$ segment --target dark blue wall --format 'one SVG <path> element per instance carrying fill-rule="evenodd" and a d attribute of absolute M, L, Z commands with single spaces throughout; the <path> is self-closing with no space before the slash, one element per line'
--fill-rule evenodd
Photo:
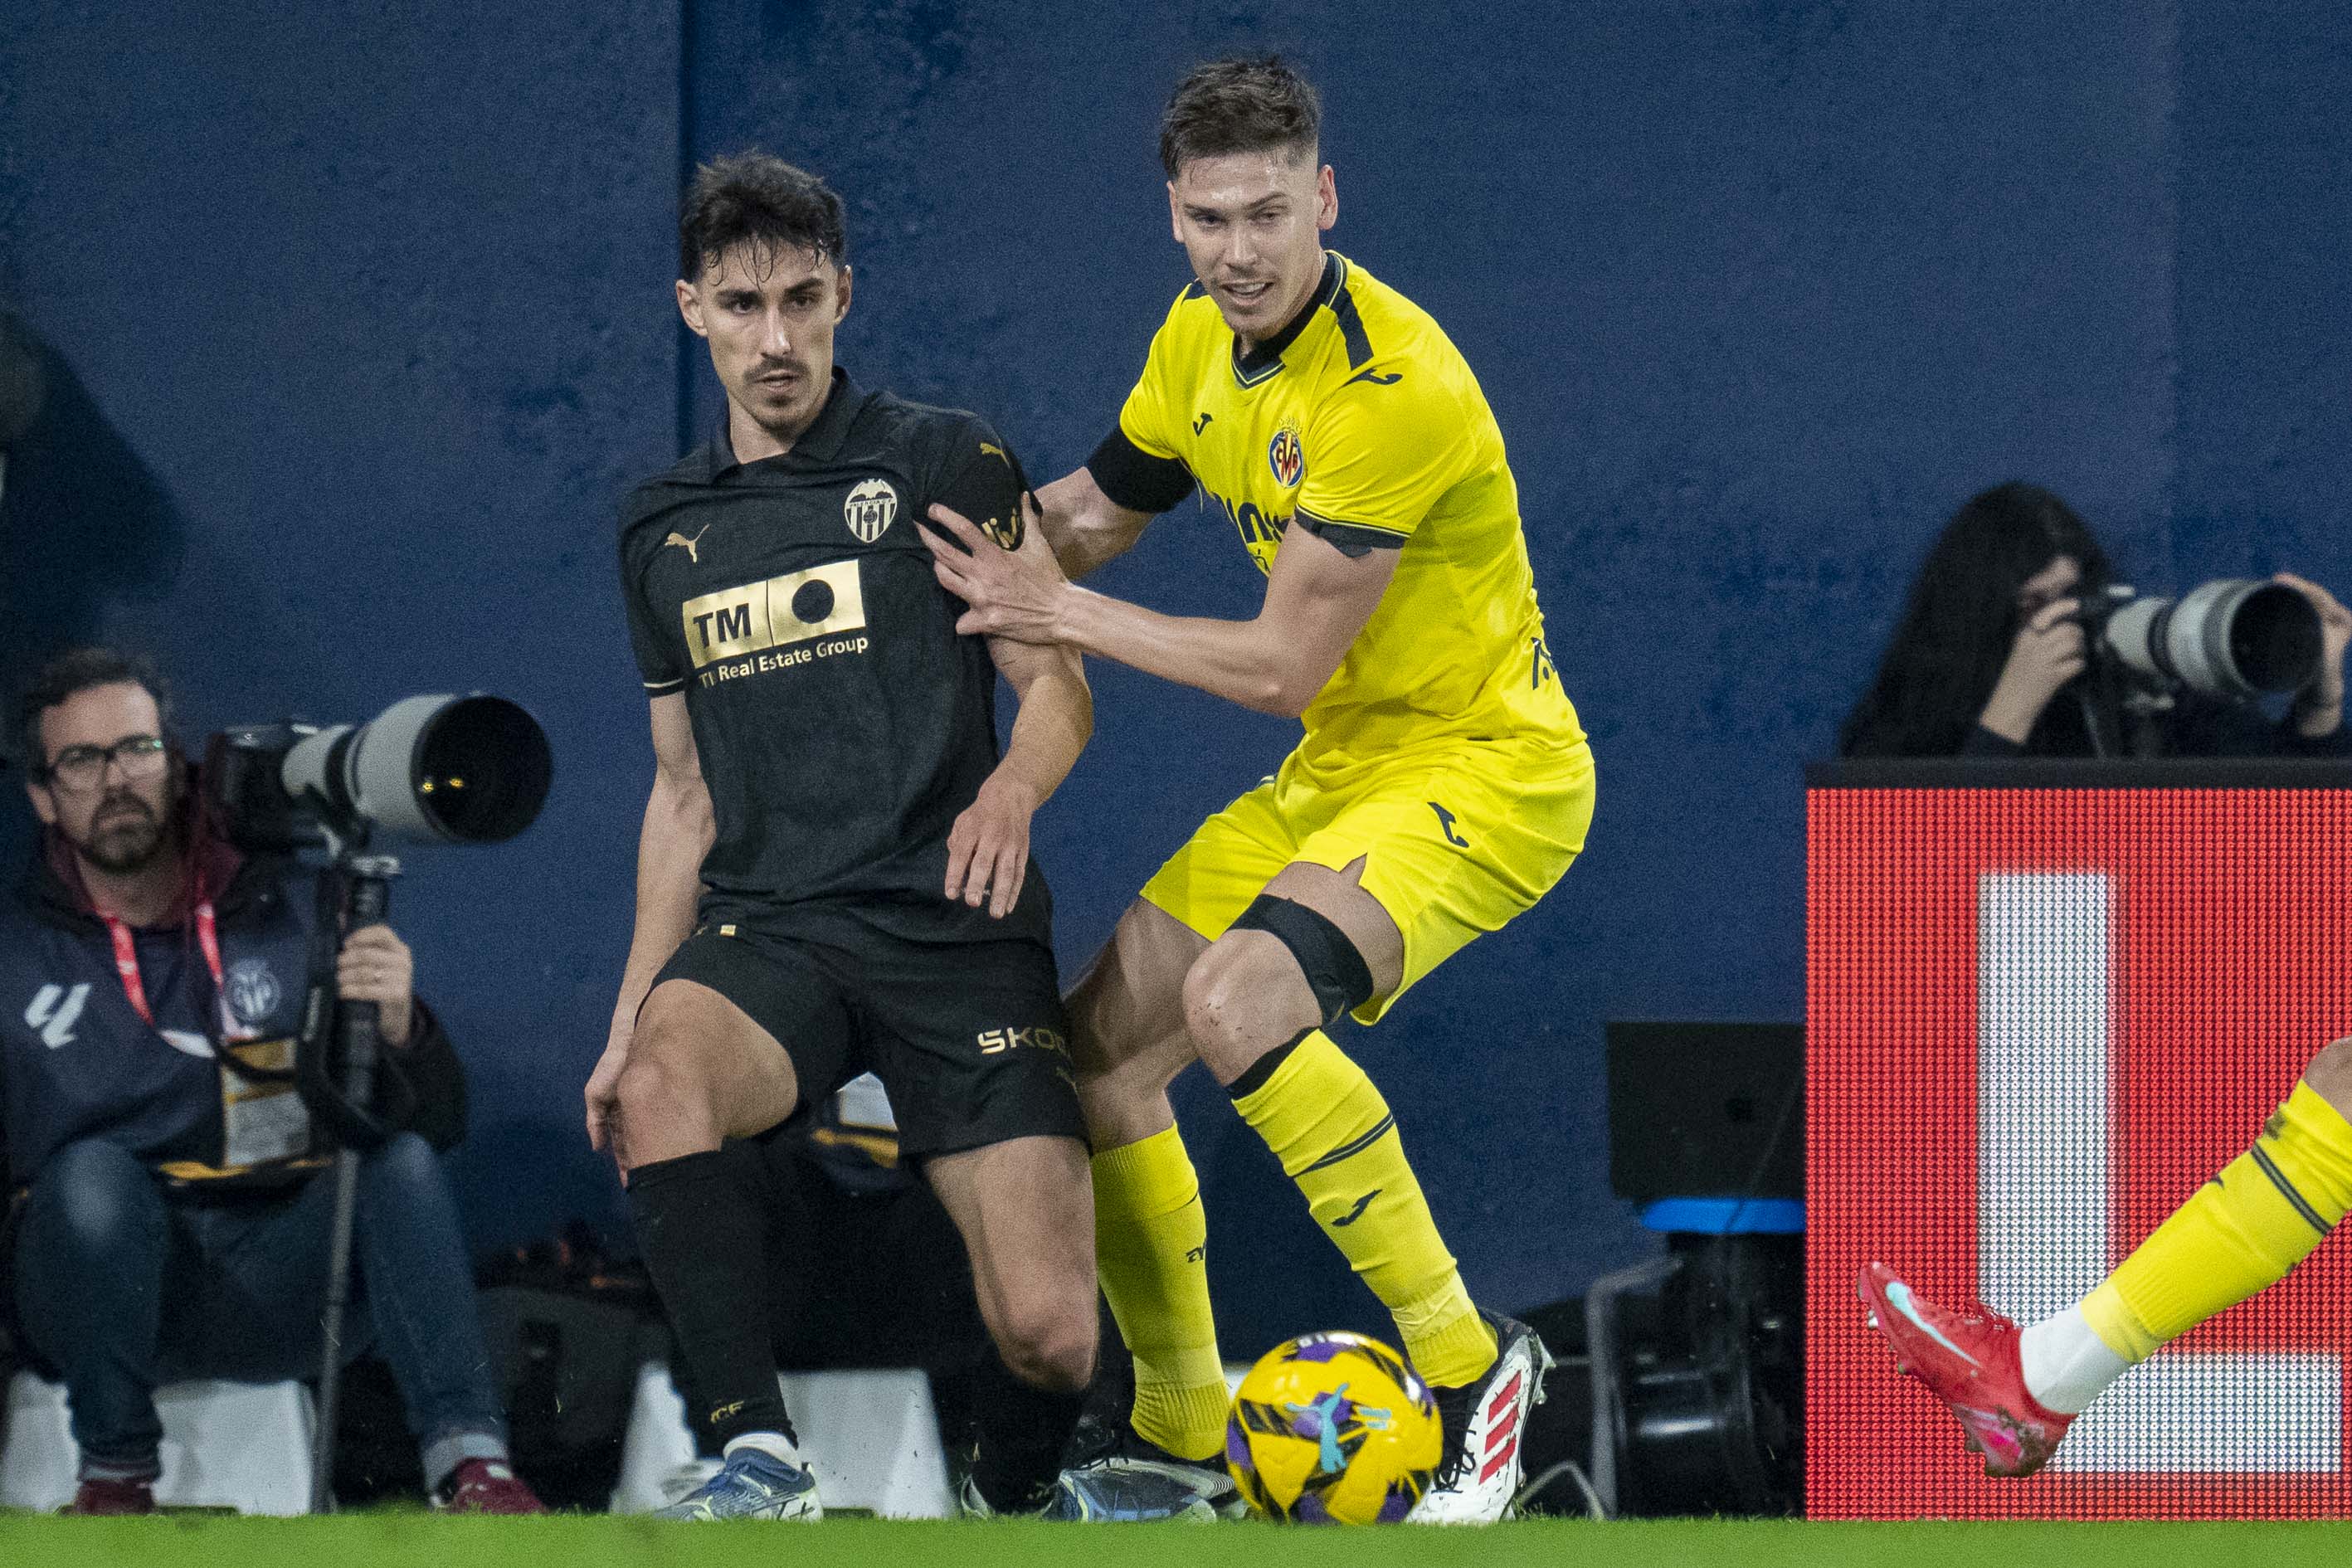
<path fill-rule="evenodd" d="M 625 5 L 588 27 L 521 28 L 457 0 L 416 0 L 340 16 L 303 6 L 228 19 L 217 6 L 22 5 L 2 31 L 0 297 L 47 346 L 67 389 L 8 474 L 0 632 L 12 664 L 35 648 L 100 634 L 152 647 L 179 676 L 191 735 L 244 717 L 362 718 L 402 693 L 479 687 L 512 694 L 542 718 L 560 763 L 548 819 L 527 839 L 492 851 L 416 855 L 394 906 L 428 994 L 446 1011 L 478 1090 L 474 1137 L 460 1158 L 469 1214 L 483 1239 L 539 1233 L 566 1212 L 606 1212 L 611 1182 L 582 1142 L 577 1089 L 601 1039 L 627 935 L 634 826 L 650 773 L 642 698 L 614 619 L 611 502 L 626 479 L 672 457 L 677 379 L 669 221 L 677 169 L 679 42 L 674 13 Z"/>
<path fill-rule="evenodd" d="M 1478 368 L 1513 449 L 1556 655 L 1596 741 L 1603 784 L 1590 854 L 1540 910 L 1450 964 L 1352 1047 L 1383 1082 L 1475 1290 L 1509 1306 L 1563 1296 L 1648 1245 L 1604 1188 L 1599 1024 L 1605 1016 L 1798 1016 L 1801 989 L 1800 762 L 1827 750 L 1927 537 L 1970 489 L 2021 474 L 2066 492 L 2143 582 L 2288 563 L 2352 589 L 2344 446 L 2352 55 L 2326 0 L 2292 5 L 1690 4 L 1459 7 L 1375 4 L 1182 7 L 1178 20 L 1097 5 L 729 0 L 628 7 L 558 36 L 517 36 L 446 0 L 422 0 L 352 32 L 181 18 L 125 38 L 82 6 L 36 5 L 0 45 L 0 294 L 54 350 L 53 426 L 10 468 L 0 657 L 99 630 L 154 643 L 183 669 L 197 724 L 297 708 L 331 717 L 420 688 L 492 686 L 532 703 L 556 739 L 562 782 L 547 821 L 516 847 L 421 868 L 401 907 L 481 1086 L 481 1130 L 460 1167 L 478 1236 L 503 1241 L 579 1210 L 610 1215 L 609 1184 L 576 1143 L 577 1088 L 600 1042 L 627 929 L 627 871 L 648 763 L 606 565 L 609 497 L 717 410 L 706 366 L 682 350 L 667 300 L 671 211 L 680 162 L 756 141 L 824 171 L 852 201 L 860 290 L 841 352 L 867 382 L 987 412 L 1044 476 L 1076 464 L 1110 419 L 1183 272 L 1151 147 L 1157 108 L 1185 62 L 1232 47 L 1291 50 L 1323 84 L 1343 215 L 1333 242 L 1433 310 Z M 1286 728 L 1114 669 L 1097 669 L 1098 740 L 1040 826 L 1068 964 L 1084 958 L 1160 857 L 1287 746 Z M 1227 1110 L 1192 1085 L 1181 1104 L 1209 1195 L 1231 1346 L 1372 1313 Z M 1223 523 L 1187 509 L 1165 519 L 1105 584 L 1163 606 L 1246 613 L 1259 581 Z"/>
<path fill-rule="evenodd" d="M 2180 36 L 2178 479 L 2171 510 L 2178 571 L 2304 569 L 2343 594 L 2352 589 L 2352 126 L 2342 110 L 2352 88 L 2352 31 L 2339 8 L 2241 4 L 2186 10 Z"/>

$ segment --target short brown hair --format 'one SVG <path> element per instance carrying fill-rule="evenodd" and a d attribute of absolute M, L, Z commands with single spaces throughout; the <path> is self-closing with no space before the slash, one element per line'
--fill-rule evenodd
<path fill-rule="evenodd" d="M 681 204 L 679 221 L 679 279 L 690 283 L 699 280 L 708 263 L 744 241 L 812 252 L 838 267 L 848 263 L 844 203 L 820 177 L 756 148 L 700 165 Z"/>
<path fill-rule="evenodd" d="M 1178 86 L 1160 119 L 1160 156 L 1169 179 L 1176 180 L 1182 163 L 1199 158 L 1276 150 L 1313 153 L 1319 142 L 1320 104 L 1316 89 L 1279 56 L 1220 59 L 1197 66 Z"/>

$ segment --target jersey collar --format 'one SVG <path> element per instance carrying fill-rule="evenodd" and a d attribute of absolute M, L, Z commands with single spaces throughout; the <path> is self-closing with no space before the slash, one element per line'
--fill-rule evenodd
<path fill-rule="evenodd" d="M 827 400 L 815 421 L 799 437 L 789 451 L 766 461 L 818 466 L 832 462 L 838 455 L 866 395 L 838 363 L 833 369 Z M 722 409 L 710 440 L 704 449 L 706 470 L 699 477 L 704 483 L 714 482 L 743 467 L 734 455 L 730 430 L 730 412 Z"/>
<path fill-rule="evenodd" d="M 1281 370 L 1283 354 L 1305 331 L 1318 310 L 1330 305 L 1343 289 L 1348 264 L 1337 252 L 1327 252 L 1322 278 L 1313 296 L 1280 331 L 1244 354 L 1237 336 L 1234 342 L 1233 368 L 1237 384 L 1244 388 L 1255 386 Z"/>

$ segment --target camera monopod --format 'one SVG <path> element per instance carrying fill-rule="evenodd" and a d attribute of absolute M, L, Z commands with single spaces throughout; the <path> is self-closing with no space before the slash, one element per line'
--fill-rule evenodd
<path fill-rule="evenodd" d="M 362 1151 L 348 1132 L 341 1138 L 334 1168 L 334 1196 L 323 1319 L 323 1342 L 312 1457 L 311 1509 L 314 1513 L 331 1511 L 332 1470 L 337 1433 L 344 1324 L 349 1303 L 359 1181 Z M 342 1000 L 333 1012 L 342 1079 L 339 1086 L 345 1108 L 364 1120 L 373 1110 L 381 1043 L 377 1004 Z M 390 856 L 338 854 L 335 865 L 344 889 L 342 929 L 353 930 L 385 920 L 392 880 L 400 874 L 399 861 Z M 326 931 L 335 933 L 335 922 L 325 922 Z"/>
<path fill-rule="evenodd" d="M 390 1076 L 395 1108 L 378 1105 L 381 1041 L 374 1003 L 338 1003 L 333 970 L 342 931 L 383 921 L 399 861 L 362 852 L 374 830 L 424 844 L 491 844 L 513 837 L 536 819 L 552 778 L 546 734 L 526 710 L 509 700 L 477 692 L 402 699 L 365 723 L 320 726 L 291 721 L 236 726 L 211 736 L 203 777 L 207 797 L 224 817 L 233 839 L 249 853 L 328 851 L 331 868 L 318 881 L 319 904 L 298 1068 L 312 1112 L 327 1123 L 337 1143 L 333 1215 L 312 1469 L 312 1510 L 329 1510 L 361 1161 L 415 1110 L 413 1094 L 397 1070 Z"/>

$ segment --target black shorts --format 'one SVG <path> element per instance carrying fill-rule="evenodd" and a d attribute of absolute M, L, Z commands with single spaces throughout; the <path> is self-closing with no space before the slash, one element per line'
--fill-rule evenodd
<path fill-rule="evenodd" d="M 848 1080 L 869 1069 L 880 1079 L 897 1116 L 902 1154 L 914 1161 L 1026 1136 L 1087 1137 L 1072 1079 L 1068 1025 L 1051 949 L 1029 938 L 954 942 L 915 942 L 847 919 L 787 931 L 712 920 L 682 943 L 653 983 L 682 978 L 708 986 L 741 1009 L 781 1044 L 793 1061 L 803 1116 Z"/>

